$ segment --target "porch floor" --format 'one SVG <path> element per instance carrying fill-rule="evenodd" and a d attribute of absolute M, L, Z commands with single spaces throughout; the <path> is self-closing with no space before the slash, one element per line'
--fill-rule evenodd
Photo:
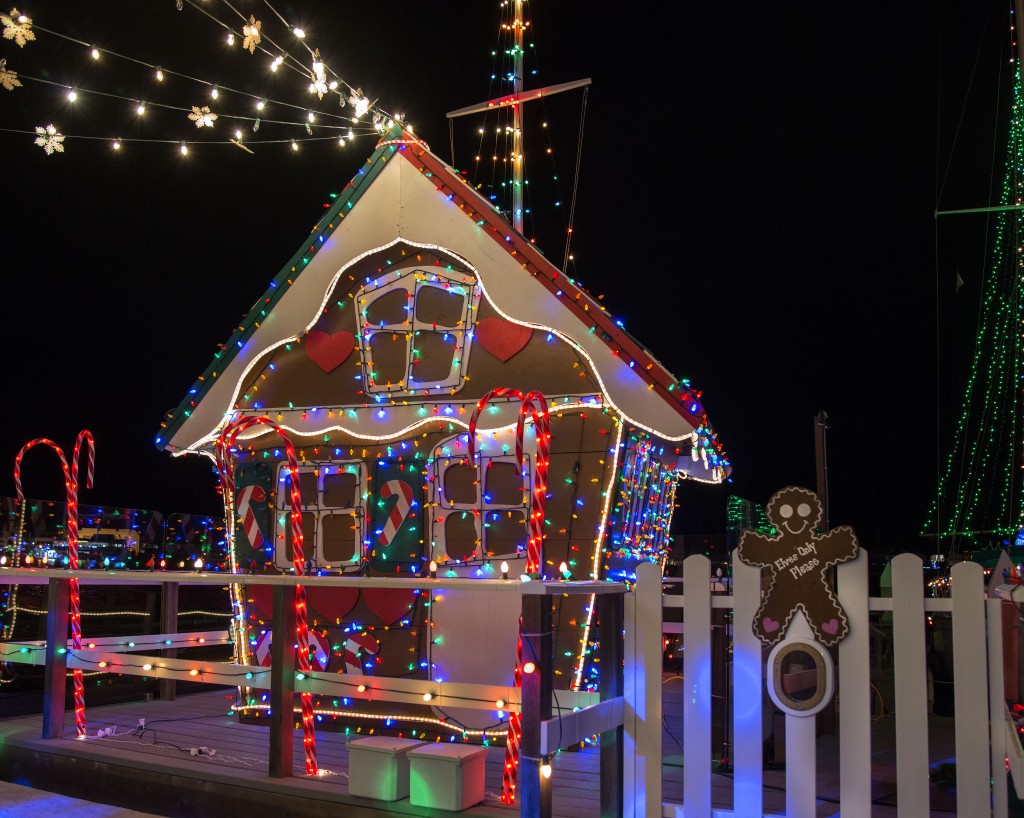
<path fill-rule="evenodd" d="M 135 702 L 89 708 L 89 740 L 76 741 L 72 714 L 68 715 L 62 739 L 41 740 L 41 714 L 0 719 L 0 779 L 37 789 L 161 816 L 245 816 L 249 818 L 319 818 L 343 814 L 348 818 L 378 818 L 397 815 L 449 816 L 453 813 L 414 807 L 407 801 L 384 803 L 349 795 L 347 742 L 360 735 L 321 731 L 317 736 L 318 760 L 325 774 L 316 780 L 305 779 L 300 736 L 295 740 L 294 779 L 271 779 L 268 774 L 269 726 L 240 723 L 230 712 L 234 691 L 223 689 L 183 696 L 173 701 Z M 576 752 L 559 754 L 554 761 L 554 814 L 560 818 L 582 818 L 599 815 L 599 754 L 595 746 Z M 873 724 L 873 817 L 896 816 L 893 719 L 887 716 Z M 682 752 L 673 736 L 682 736 L 681 719 L 674 719 L 676 685 L 665 683 L 664 802 L 680 804 L 683 796 Z M 825 735 L 818 740 L 817 816 L 838 816 L 838 739 Z M 509 818 L 518 812 L 498 803 L 504 748 L 492 748 L 486 762 L 485 803 L 466 811 L 465 815 Z M 930 756 L 933 766 L 953 759 L 953 719 L 933 717 L 929 720 Z M 764 771 L 764 812 L 782 814 L 785 807 L 785 770 Z M 956 814 L 955 794 L 931 785 L 931 816 Z M 732 809 L 731 777 L 724 773 L 714 775 L 713 798 L 716 808 Z M 190 748 L 215 748 L 216 754 L 191 756 Z M 149 729 L 141 736 L 132 733 L 141 718 Z M 98 730 L 114 727 L 114 734 L 94 739 Z M 9 806 L 9 796 L 0 788 L 0 806 Z M 43 812 L 61 814 L 50 800 Z M 70 808 L 68 814 L 102 815 Z M 105 815 L 125 815 L 115 809 Z"/>

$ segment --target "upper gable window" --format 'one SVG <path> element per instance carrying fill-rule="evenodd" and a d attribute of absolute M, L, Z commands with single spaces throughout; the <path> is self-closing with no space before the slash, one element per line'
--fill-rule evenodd
<path fill-rule="evenodd" d="M 364 391 L 368 393 L 426 394 L 448 392 L 461 388 L 464 382 L 472 330 L 480 295 L 474 279 L 469 276 L 422 269 L 411 269 L 383 282 L 373 282 L 362 289 L 357 296 L 360 319 L 360 351 L 363 367 Z"/>

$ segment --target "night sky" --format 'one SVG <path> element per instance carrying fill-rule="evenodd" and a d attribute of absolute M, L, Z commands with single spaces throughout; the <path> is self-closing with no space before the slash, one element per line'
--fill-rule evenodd
<path fill-rule="evenodd" d="M 676 533 L 722 533 L 727 493 L 762 502 L 785 484 L 814 486 L 813 421 L 818 410 L 828 411 L 831 522 L 852 524 L 868 549 L 929 551 L 918 536 L 958 412 L 986 257 L 984 217 L 933 218 L 935 209 L 982 206 L 997 201 L 1009 95 L 1009 3 L 986 0 L 910 4 L 761 2 L 606 5 L 534 0 L 530 87 L 590 77 L 573 241 L 574 275 L 671 371 L 703 391 L 705 406 L 734 464 L 733 482 L 725 487 L 683 486 Z M 197 514 L 221 511 L 209 460 L 160 454 L 153 444 L 162 415 L 179 401 L 321 215 L 330 192 L 339 190 L 374 149 L 368 134 L 342 149 L 333 141 L 256 146 L 254 156 L 230 146 L 195 145 L 183 160 L 175 144 L 131 143 L 115 154 L 108 137 L 209 140 L 178 112 L 135 118 L 128 102 L 85 94 L 69 105 L 65 89 L 28 81 L 0 95 L 3 223 L 0 390 L 0 494 L 13 495 L 13 457 L 25 440 L 46 435 L 70 450 L 79 428 L 90 428 L 98 441 L 96 486 L 82 501 Z M 403 112 L 439 157 L 451 162 L 446 112 L 499 94 L 492 81 L 499 3 L 307 2 L 273 4 L 287 20 L 301 23 L 332 69 L 392 112 Z M 101 3 L 33 1 L 17 6 L 41 27 L 204 80 L 303 106 L 311 104 L 301 76 L 268 73 L 266 57 L 227 47 L 220 27 L 190 4 L 177 12 L 174 0 L 113 0 Z M 531 215 L 526 230 L 555 262 L 561 261 L 583 95 L 575 90 L 527 111 Z M 155 90 L 151 70 L 109 57 L 94 63 L 85 48 L 39 32 L 24 49 L 0 39 L 0 60 L 24 75 L 137 100 L 207 105 L 209 93 L 178 78 Z M 28 496 L 63 499 L 58 467 L 42 450 L 24 466 Z M 457 121 L 455 166 L 474 173 L 474 121 Z M 52 122 L 68 137 L 65 154 L 46 156 L 27 132 Z M 294 44 L 262 2 L 237 0 L 281 44 Z M 304 128 L 266 125 L 248 138 L 305 138 Z M 218 17 L 242 25 L 219 0 L 195 1 Z M 491 179 L 486 161 L 477 178 Z"/>

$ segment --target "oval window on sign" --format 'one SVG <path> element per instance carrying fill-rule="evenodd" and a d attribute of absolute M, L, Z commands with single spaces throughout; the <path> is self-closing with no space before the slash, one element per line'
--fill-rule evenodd
<path fill-rule="evenodd" d="M 831 700 L 834 689 L 834 669 L 830 655 L 817 643 L 794 640 L 781 643 L 774 648 L 769 657 L 768 665 L 769 673 L 768 692 L 774 703 L 787 715 L 800 716 L 810 716 L 816 714 Z"/>

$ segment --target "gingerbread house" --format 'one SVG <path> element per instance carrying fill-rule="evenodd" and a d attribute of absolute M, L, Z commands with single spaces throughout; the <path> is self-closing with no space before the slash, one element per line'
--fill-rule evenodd
<path fill-rule="evenodd" d="M 379 144 L 177 407 L 166 415 L 156 445 L 178 455 L 211 454 L 219 431 L 234 418 L 263 414 L 289 432 L 299 453 L 305 553 L 315 571 L 368 576 L 425 576 L 432 560 L 445 575 L 498 577 L 504 561 L 513 577 L 523 572 L 537 440 L 528 423 L 521 467 L 514 451 L 519 402 L 491 401 L 478 419 L 476 463 L 467 458 L 469 423 L 479 399 L 495 386 L 544 393 L 550 410 L 550 462 L 542 572 L 557 577 L 561 566 L 575 578 L 629 578 L 639 560 L 664 560 L 679 480 L 722 481 L 729 467 L 695 390 L 673 376 L 586 291 L 552 264 L 456 172 L 410 133 L 395 127 Z M 421 592 L 349 589 L 328 593 L 309 588 L 310 624 L 318 636 L 318 665 L 340 673 L 411 675 L 506 685 L 513 674 L 518 611 L 516 595 L 466 591 L 438 601 Z M 231 546 L 237 570 L 287 571 L 292 567 L 284 456 L 280 440 L 265 427 L 254 427 L 239 442 Z M 589 606 L 565 599 L 556 616 L 556 681 L 566 688 L 589 688 L 597 679 L 587 651 L 595 636 Z M 269 597 L 242 585 L 246 625 L 238 650 L 264 657 L 271 634 Z"/>

